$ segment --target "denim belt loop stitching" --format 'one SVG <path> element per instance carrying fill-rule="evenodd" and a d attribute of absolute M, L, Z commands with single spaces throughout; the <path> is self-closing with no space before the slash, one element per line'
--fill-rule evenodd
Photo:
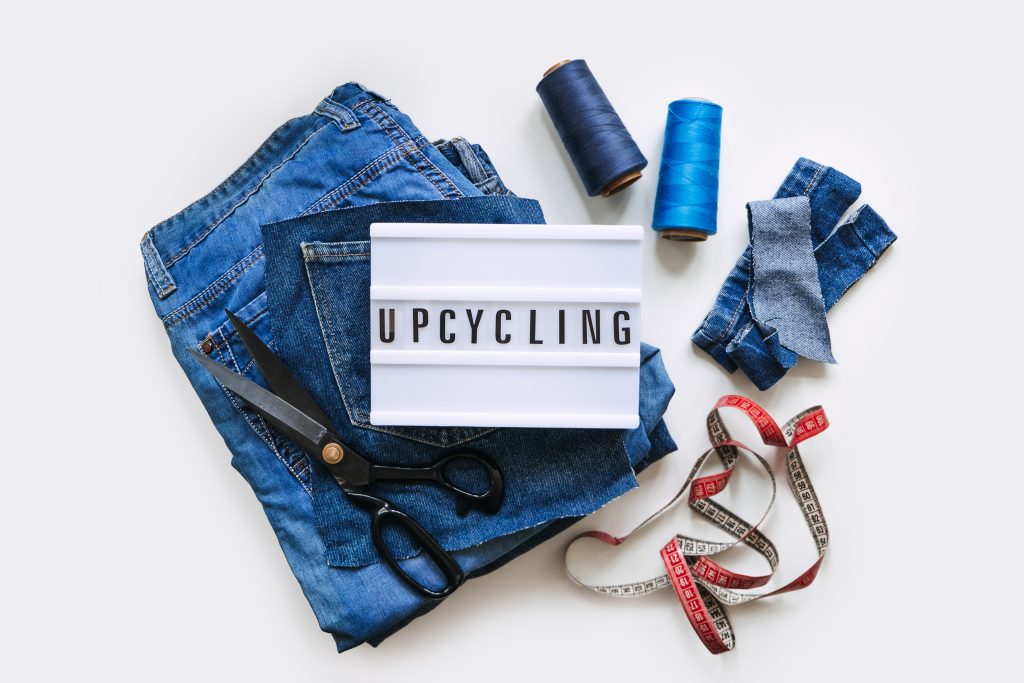
<path fill-rule="evenodd" d="M 341 131 L 346 132 L 359 128 L 361 124 L 355 114 L 348 108 L 328 98 L 324 98 L 319 104 L 313 112 L 331 119 L 339 127 Z"/>
<path fill-rule="evenodd" d="M 466 169 L 468 178 L 476 185 L 484 181 L 489 177 L 471 145 L 465 138 L 457 137 L 451 140 L 452 145 L 458 154 Z"/>
<path fill-rule="evenodd" d="M 145 268 L 149 282 L 161 300 L 166 298 L 176 291 L 176 284 L 158 252 L 153 239 L 153 231 L 149 230 L 145 235 L 141 243 L 141 248 L 144 258 Z"/>

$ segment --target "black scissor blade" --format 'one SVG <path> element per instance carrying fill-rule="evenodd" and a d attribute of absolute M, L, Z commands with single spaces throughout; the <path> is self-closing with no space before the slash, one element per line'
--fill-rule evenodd
<path fill-rule="evenodd" d="M 308 452 L 316 454 L 321 450 L 322 444 L 329 431 L 327 427 L 319 423 L 289 403 L 257 384 L 190 348 L 192 354 L 223 386 L 231 391 L 253 409 Z"/>
<path fill-rule="evenodd" d="M 224 310 L 238 334 L 243 344 L 248 351 L 266 379 L 274 394 L 301 411 L 333 432 L 334 428 L 329 419 L 317 403 L 309 394 L 294 375 L 288 369 L 280 358 L 242 321 L 229 310 Z"/>

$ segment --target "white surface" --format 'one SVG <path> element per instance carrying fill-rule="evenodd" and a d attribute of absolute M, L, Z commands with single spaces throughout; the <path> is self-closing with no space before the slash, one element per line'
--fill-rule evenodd
<path fill-rule="evenodd" d="M 372 425 L 636 428 L 638 421 L 643 227 L 639 226 L 408 224 L 371 224 L 370 347 L 370 421 Z"/>
<path fill-rule="evenodd" d="M 0 680 L 442 681 L 601 680 L 614 681 L 1007 680 L 1019 675 L 1020 596 L 1016 589 L 1022 497 L 1020 301 L 1022 134 L 1020 9 L 1010 3 L 586 3 L 413 3 L 122 3 L 11 4 L 2 21 L 3 217 L 0 288 L 4 308 L 3 453 L 0 498 Z M 564 534 L 492 575 L 466 585 L 443 606 L 382 644 L 337 655 L 317 626 L 255 498 L 228 463 L 228 454 L 176 363 L 147 296 L 138 242 L 143 231 L 219 184 L 282 120 L 307 111 L 337 83 L 354 78 L 394 98 L 429 136 L 464 135 L 483 144 L 515 192 L 541 199 L 549 222 L 648 224 L 656 184 L 653 166 L 639 183 L 613 199 L 585 198 L 533 90 L 546 67 L 566 57 L 586 57 L 648 158 L 659 158 L 665 104 L 677 96 L 702 95 L 724 105 L 719 235 L 700 245 L 645 239 L 644 339 L 661 347 L 678 390 L 667 417 L 681 451 L 642 477 L 644 488 L 579 526 L 625 529 L 643 506 L 665 497 L 705 445 L 702 416 L 721 392 L 750 392 L 782 420 L 815 401 L 826 405 L 834 426 L 804 449 L 835 544 L 813 588 L 731 611 L 738 649 L 717 659 L 703 651 L 668 592 L 635 602 L 599 598 L 570 585 L 561 572 Z M 865 195 L 901 238 L 830 316 L 837 367 L 803 364 L 769 393 L 722 372 L 687 341 L 745 242 L 744 202 L 769 197 L 799 154 L 832 164 L 863 182 Z M 807 542 L 784 497 L 771 528 L 787 571 L 798 567 Z M 693 529 L 685 515 L 669 525 Z"/>

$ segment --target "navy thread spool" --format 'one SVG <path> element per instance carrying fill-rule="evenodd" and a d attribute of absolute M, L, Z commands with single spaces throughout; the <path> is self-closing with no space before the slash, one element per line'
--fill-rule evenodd
<path fill-rule="evenodd" d="M 584 60 L 564 60 L 547 70 L 536 89 L 580 177 L 589 196 L 603 195 L 607 197 L 623 189 L 640 178 L 648 162 L 632 138 Z"/>
<path fill-rule="evenodd" d="M 703 241 L 717 232 L 717 211 L 722 109 L 721 105 L 699 98 L 686 98 L 669 103 L 662 157 L 652 222 L 652 227 L 664 238 L 683 241 Z"/>

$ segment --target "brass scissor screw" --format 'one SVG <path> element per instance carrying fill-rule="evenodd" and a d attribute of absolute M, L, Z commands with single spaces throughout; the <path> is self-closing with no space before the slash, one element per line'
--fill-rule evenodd
<path fill-rule="evenodd" d="M 323 460 L 328 464 L 334 465 L 340 462 L 344 456 L 344 451 L 342 447 L 335 443 L 330 443 L 323 448 L 322 455 Z"/>

